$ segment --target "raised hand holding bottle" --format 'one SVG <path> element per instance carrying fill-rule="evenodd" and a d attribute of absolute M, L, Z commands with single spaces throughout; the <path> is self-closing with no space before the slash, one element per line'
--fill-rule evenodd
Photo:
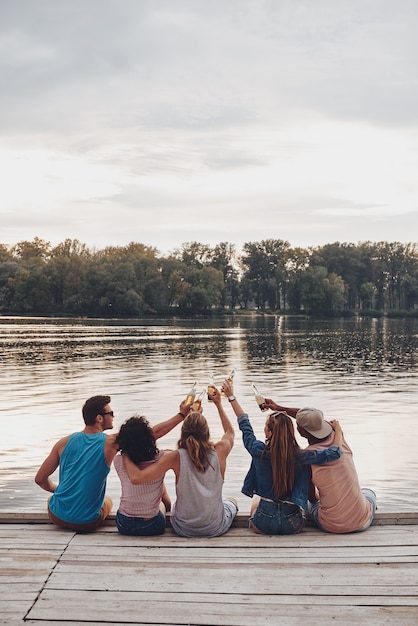
<path fill-rule="evenodd" d="M 192 411 L 200 413 L 202 412 L 202 403 L 206 390 L 203 388 L 199 394 L 193 402 L 192 407 Z"/>
<path fill-rule="evenodd" d="M 214 401 L 211 398 L 216 390 L 216 388 L 214 382 L 214 376 L 212 372 L 209 377 L 209 381 L 207 389 L 208 401 L 210 402 Z"/>
<path fill-rule="evenodd" d="M 268 408 L 265 403 L 265 399 L 254 383 L 252 383 L 252 387 L 255 398 L 256 401 L 261 411 L 263 411 L 263 412 L 268 410 Z"/>
<path fill-rule="evenodd" d="M 184 402 L 187 406 L 192 404 L 196 395 L 197 391 L 198 381 L 196 380 L 193 385 L 186 398 Z"/>
<path fill-rule="evenodd" d="M 233 386 L 233 381 L 236 371 L 236 369 L 234 368 L 226 379 L 231 387 Z M 224 391 L 223 393 L 222 391 L 222 395 L 225 395 Z"/>

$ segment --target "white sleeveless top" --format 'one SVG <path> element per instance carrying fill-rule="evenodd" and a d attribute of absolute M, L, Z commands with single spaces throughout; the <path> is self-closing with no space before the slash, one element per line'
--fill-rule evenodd
<path fill-rule="evenodd" d="M 171 525 L 176 534 L 186 537 L 214 537 L 225 533 L 231 526 L 226 517 L 222 496 L 223 480 L 220 471 L 219 461 L 215 449 L 209 452 L 208 459 L 210 464 L 204 473 L 198 472 L 189 457 L 186 449 L 179 449 L 180 461 L 180 473 L 176 488 L 177 499 L 174 505 L 171 517 Z"/>

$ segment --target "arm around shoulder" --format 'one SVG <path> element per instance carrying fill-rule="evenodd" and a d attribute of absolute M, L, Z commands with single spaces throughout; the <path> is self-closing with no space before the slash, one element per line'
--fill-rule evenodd
<path fill-rule="evenodd" d="M 104 452 L 106 463 L 110 467 L 119 449 L 119 445 L 117 442 L 117 434 L 113 434 L 111 435 L 107 435 Z"/>
<path fill-rule="evenodd" d="M 154 463 L 149 464 L 146 468 L 142 469 L 135 465 L 126 453 L 122 455 L 124 466 L 130 481 L 133 484 L 143 484 L 159 478 L 163 477 L 168 470 L 172 469 L 178 476 L 179 466 L 179 454 L 177 450 L 174 451 L 166 452 L 159 460 Z"/>

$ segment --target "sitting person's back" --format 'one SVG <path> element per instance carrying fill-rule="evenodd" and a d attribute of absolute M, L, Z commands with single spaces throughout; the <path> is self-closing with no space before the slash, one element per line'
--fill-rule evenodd
<path fill-rule="evenodd" d="M 180 459 L 180 469 L 179 478 L 176 484 L 176 500 L 171 517 L 171 524 L 175 532 L 179 535 L 188 537 L 199 536 L 210 537 L 222 535 L 229 529 L 230 523 L 235 516 L 236 508 L 232 501 L 224 502 L 222 498 L 223 478 L 221 474 L 219 460 L 214 448 L 207 451 L 207 464 L 204 471 L 198 471 L 189 455 L 188 450 L 179 448 L 178 452 Z M 231 515 L 225 517 L 225 503 Z"/>
<path fill-rule="evenodd" d="M 166 526 L 166 512 L 170 510 L 171 504 L 170 499 L 164 485 L 164 474 L 144 484 L 133 484 L 130 480 L 125 465 L 125 459 L 129 458 L 141 470 L 161 460 L 168 451 L 159 451 L 157 447 L 155 433 L 145 417 L 135 415 L 127 420 L 121 427 L 116 439 L 120 452 L 114 459 L 114 465 L 121 482 L 121 497 L 116 516 L 116 525 L 120 533 L 126 535 L 146 536 L 163 534 Z M 179 422 L 172 418 L 163 430 L 164 434 Z M 183 414 L 179 412 L 177 416 L 184 418 Z M 158 434 L 159 424 L 154 431 Z"/>
<path fill-rule="evenodd" d="M 342 446 L 343 453 L 340 458 L 324 466 L 316 465 L 312 467 L 312 480 L 319 493 L 319 505 L 317 513 L 317 520 L 322 528 L 328 532 L 339 533 L 353 532 L 363 529 L 372 520 L 373 507 L 371 502 L 367 500 L 359 483 L 357 472 L 354 464 L 352 452 L 344 438 Z M 330 435 L 324 439 L 310 444 L 305 450 L 316 451 L 323 450 L 331 445 L 334 437 L 334 430 Z"/>
<path fill-rule="evenodd" d="M 71 435 L 61 454 L 60 461 L 60 475 L 59 483 L 48 504 L 49 510 L 55 517 L 68 521 L 75 525 L 80 524 L 87 524 L 96 521 L 105 496 L 106 481 L 110 468 L 106 463 L 104 452 L 106 437 L 105 433 L 89 434 L 78 432 Z"/>
<path fill-rule="evenodd" d="M 317 465 L 312 465 L 312 482 L 320 499 L 315 500 L 310 495 L 309 514 L 318 527 L 326 532 L 341 533 L 357 532 L 365 530 L 370 526 L 373 520 L 376 508 L 376 495 L 374 491 L 368 488 L 361 488 L 359 482 L 353 459 L 353 455 L 341 432 L 341 444 L 342 454 L 340 458 L 323 466 Z M 313 452 L 324 450 L 332 445 L 336 436 L 330 423 L 324 419 L 322 411 L 314 408 L 306 407 L 301 409 L 286 407 L 266 398 L 265 403 L 268 408 L 275 410 L 284 410 L 296 419 L 297 427 L 299 434 L 308 440 L 309 446 L 304 450 Z"/>
<path fill-rule="evenodd" d="M 105 494 L 107 478 L 112 461 L 117 451 L 114 435 L 105 436 L 104 431 L 113 428 L 113 412 L 110 406 L 110 396 L 98 395 L 90 398 L 84 403 L 82 411 L 85 428 L 81 431 L 62 438 L 56 443 L 36 474 L 35 481 L 40 487 L 53 494 L 48 501 L 48 515 L 52 522 L 64 528 L 78 532 L 89 532 L 95 530 L 111 512 L 112 502 Z M 50 478 L 59 466 L 59 481 L 57 486 Z"/>

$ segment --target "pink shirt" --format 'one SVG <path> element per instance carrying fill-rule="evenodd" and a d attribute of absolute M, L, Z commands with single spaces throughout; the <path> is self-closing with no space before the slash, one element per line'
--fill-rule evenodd
<path fill-rule="evenodd" d="M 354 463 L 352 451 L 343 439 L 342 449 L 343 453 L 339 459 L 324 465 L 312 465 L 312 479 L 319 492 L 320 498 L 320 507 L 318 513 L 318 519 L 323 528 L 329 532 L 336 533 L 352 532 L 361 529 L 369 521 L 372 514 L 372 506 L 362 493 Z M 334 431 L 328 438 L 320 442 L 308 446 L 307 450 L 321 450 L 330 446 L 334 438 Z"/>
<path fill-rule="evenodd" d="M 125 469 L 122 456 L 121 454 L 117 454 L 114 460 L 114 465 L 120 479 L 122 492 L 119 507 L 119 511 L 124 515 L 131 517 L 144 517 L 148 518 L 156 516 L 159 510 L 159 506 L 162 498 L 164 477 L 159 478 L 150 482 L 143 484 L 133 485 L 130 481 Z M 140 469 L 144 468 L 162 457 L 167 450 L 159 452 L 157 456 L 151 461 L 144 462 L 139 464 Z"/>

